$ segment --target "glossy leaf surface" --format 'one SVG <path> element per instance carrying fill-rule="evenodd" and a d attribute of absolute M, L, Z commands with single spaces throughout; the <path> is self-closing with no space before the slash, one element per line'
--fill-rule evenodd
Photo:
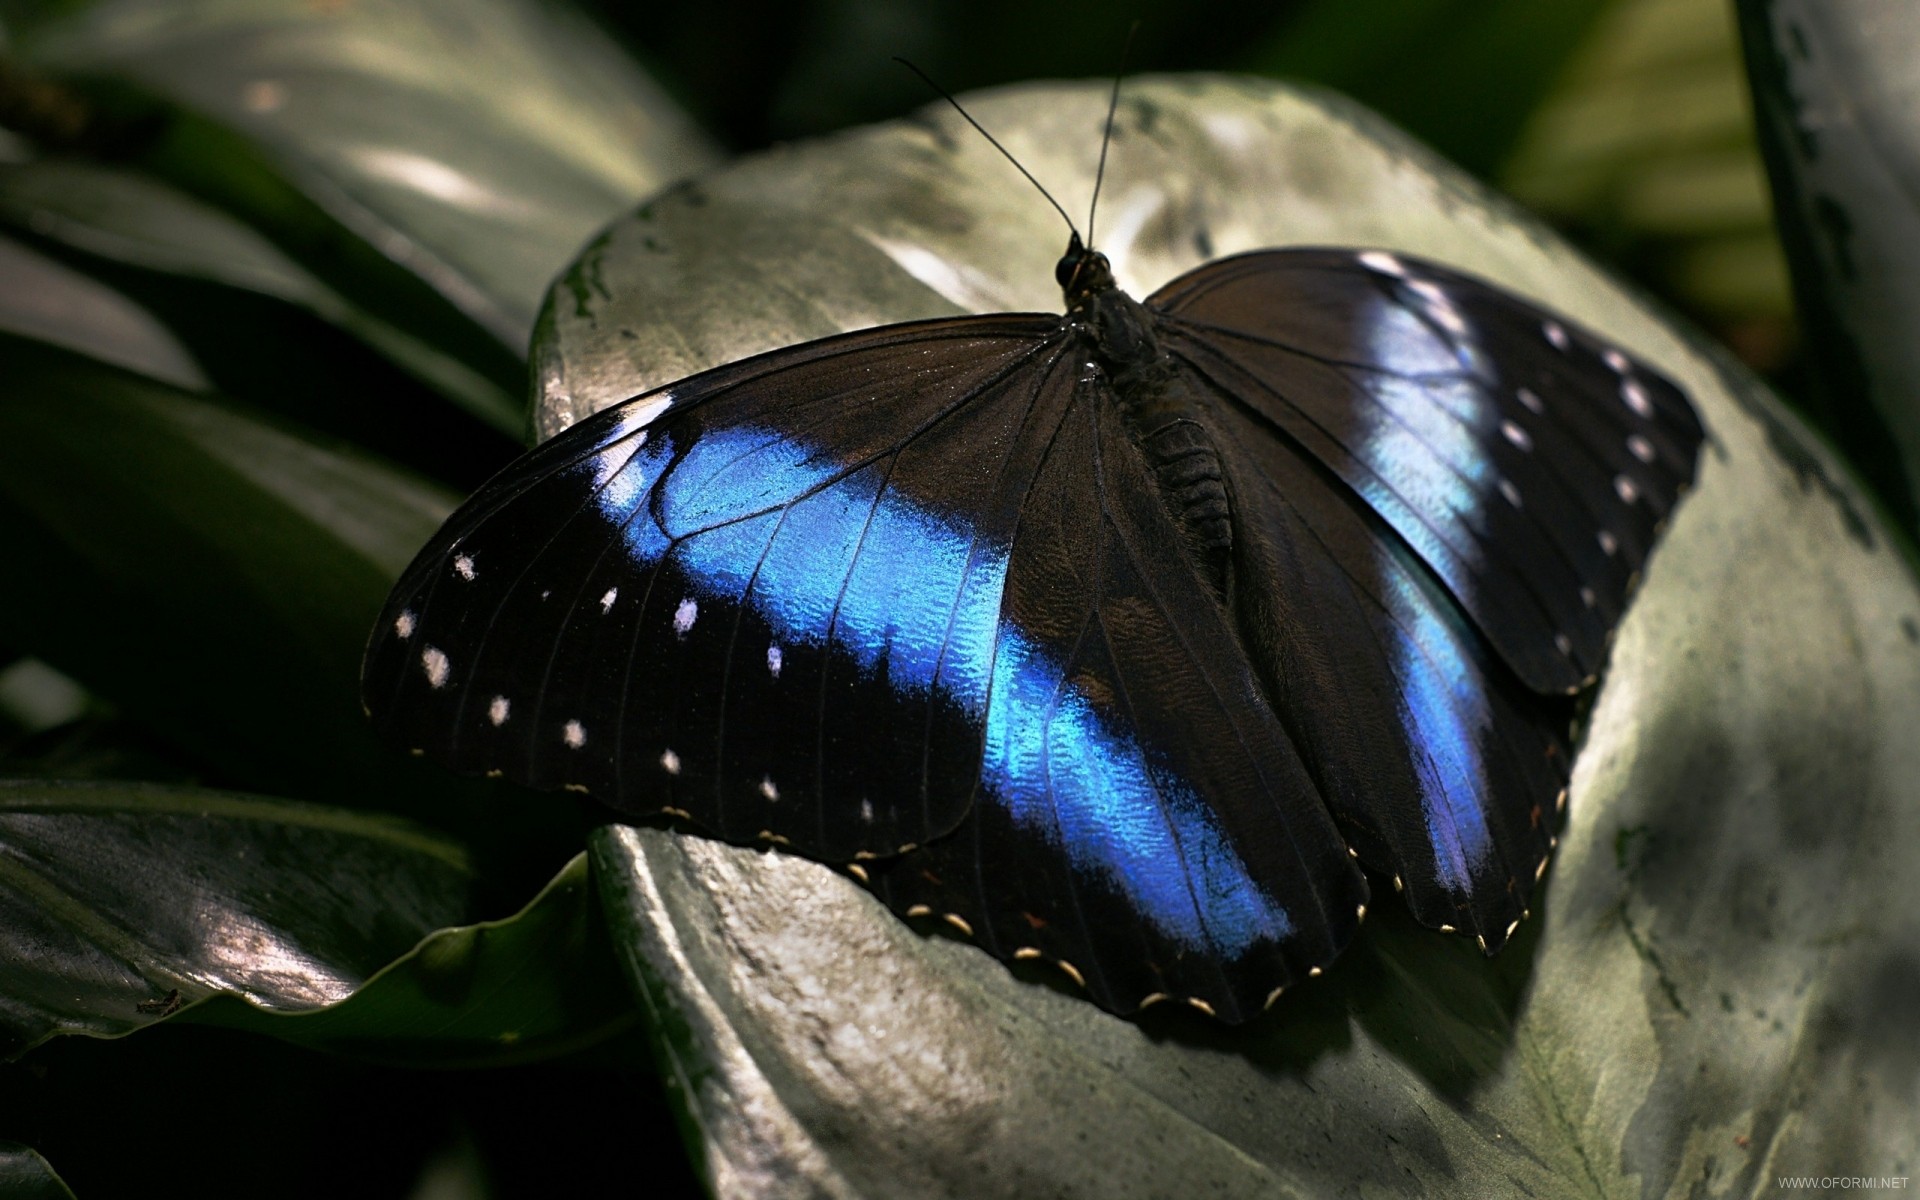
<path fill-rule="evenodd" d="M 345 997 L 323 1009 L 296 1014 L 268 1013 L 230 998 L 218 998 L 187 1018 L 195 1022 L 237 1027 L 365 1059 L 436 1067 L 497 1065 L 550 1058 L 600 1043 L 634 1026 L 640 1017 L 608 943 L 585 853 L 575 857 L 522 911 L 500 920 L 438 929 Z"/>
<path fill-rule="evenodd" d="M 1908 977 L 1920 940 L 1898 867 L 1920 847 L 1914 697 L 1920 695 L 1920 591 L 1838 469 L 1753 382 L 1660 322 L 1558 242 L 1364 114 L 1266 85 L 1200 78 L 1130 81 L 1101 204 L 1101 244 L 1136 296 L 1211 256 L 1267 244 L 1377 244 L 1458 264 L 1554 307 L 1636 351 L 1689 388 L 1711 433 L 1697 490 L 1683 503 L 1614 646 L 1575 771 L 1570 821 L 1533 919 L 1498 960 L 1414 927 L 1389 897 L 1326 978 L 1284 999 L 1269 1019 L 1235 1035 L 1183 1013 L 1124 1023 L 949 938 L 916 933 L 825 867 L 657 830 L 607 830 L 594 850 L 717 1189 L 873 1194 L 1076 1195 L 1411 1193 L 1684 1194 L 1699 1181 L 1736 1191 L 1846 1156 L 1901 1163 L 1916 1154 Z M 559 286 L 537 354 L 551 427 L 701 366 L 843 327 L 957 311 L 1051 309 L 1060 224 L 997 156 L 945 114 L 756 157 L 662 198 L 606 235 Z M 1014 90 L 970 98 L 970 109 L 1075 211 L 1089 188 L 1105 94 L 1094 87 Z M 1813 1076 L 1850 1081 L 1832 1092 L 1798 1085 Z"/>
<path fill-rule="evenodd" d="M 215 791 L 152 785 L 15 782 L 0 787 L 0 931 L 9 967 L 0 997 L 0 1038 L 11 1055 L 55 1033 L 123 1034 L 217 993 L 230 993 L 261 1009 L 298 1012 L 337 1002 L 432 930 L 459 921 L 471 903 L 471 867 L 457 845 L 388 819 Z"/>

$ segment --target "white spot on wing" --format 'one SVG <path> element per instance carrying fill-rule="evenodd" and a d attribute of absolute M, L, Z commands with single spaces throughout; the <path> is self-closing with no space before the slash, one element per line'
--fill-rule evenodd
<path fill-rule="evenodd" d="M 681 762 L 677 754 L 669 748 L 663 751 L 659 760 L 662 767 L 670 775 L 679 775 L 681 767 Z"/>
<path fill-rule="evenodd" d="M 1632 454 L 1642 462 L 1651 463 L 1655 460 L 1656 454 L 1654 447 L 1646 438 L 1638 434 L 1634 434 L 1629 436 L 1626 442 L 1627 447 Z"/>
<path fill-rule="evenodd" d="M 677 636 L 683 637 L 691 630 L 698 616 L 698 606 L 695 598 L 687 597 L 682 600 L 677 607 L 673 619 L 673 627 Z"/>
<path fill-rule="evenodd" d="M 760 793 L 770 802 L 779 800 L 779 790 L 770 777 L 764 775 L 759 787 Z"/>
<path fill-rule="evenodd" d="M 427 680 L 430 686 L 436 689 L 444 687 L 448 682 L 450 675 L 450 663 L 446 654 L 438 648 L 431 646 L 424 646 L 421 653 L 421 662 Z"/>
<path fill-rule="evenodd" d="M 1596 607 L 1597 603 L 1597 596 L 1591 588 L 1583 586 L 1579 589 L 1579 594 L 1584 606 L 1591 609 Z"/>
<path fill-rule="evenodd" d="M 415 630 L 417 622 L 415 614 L 409 609 L 401 612 L 395 619 L 394 627 L 396 635 L 403 640 L 410 638 Z"/>
<path fill-rule="evenodd" d="M 772 677 L 776 679 L 780 677 L 783 664 L 783 652 L 778 644 L 770 644 L 767 651 L 766 659 L 768 668 Z"/>
<path fill-rule="evenodd" d="M 1618 541 L 1614 534 L 1604 529 L 1598 532 L 1597 539 L 1601 548 L 1606 555 L 1612 556 L 1618 552 Z"/>
<path fill-rule="evenodd" d="M 616 603 L 618 595 L 618 587 L 608 588 L 599 601 L 603 615 L 609 613 Z"/>
<path fill-rule="evenodd" d="M 1397 278 L 1407 278 L 1406 268 L 1397 257 L 1384 251 L 1367 251 L 1358 255 L 1358 260 L 1362 266 L 1375 273 Z"/>
<path fill-rule="evenodd" d="M 860 812 L 861 820 L 865 823 L 871 823 L 874 818 L 874 809 L 870 799 L 863 798 L 860 807 Z"/>
<path fill-rule="evenodd" d="M 489 704 L 488 717 L 491 724 L 497 727 L 502 725 L 508 720 L 510 713 L 510 702 L 504 695 L 496 695 Z"/>
<path fill-rule="evenodd" d="M 569 748 L 578 749 L 584 746 L 586 739 L 586 733 L 581 723 L 577 720 L 569 720 L 565 725 L 563 731 L 563 741 Z"/>
<path fill-rule="evenodd" d="M 1524 452 L 1532 449 L 1532 442 L 1526 431 L 1510 420 L 1501 422 L 1501 434 L 1513 445 Z"/>
<path fill-rule="evenodd" d="M 1570 639 L 1564 634 L 1555 634 L 1554 639 L 1555 648 L 1564 656 L 1571 656 L 1573 647 Z"/>
<path fill-rule="evenodd" d="M 1617 475 L 1614 480 L 1614 489 L 1623 503 L 1632 504 L 1638 497 L 1638 490 L 1633 481 L 1624 475 Z"/>
<path fill-rule="evenodd" d="M 1602 358 L 1607 367 L 1617 374 L 1625 374 L 1630 368 L 1630 363 L 1626 356 L 1616 349 L 1610 348 L 1603 352 Z"/>
<path fill-rule="evenodd" d="M 1569 348 L 1570 340 L 1563 326 L 1551 319 L 1542 323 L 1542 332 L 1548 342 L 1556 349 L 1564 352 Z"/>
<path fill-rule="evenodd" d="M 1526 408 L 1537 414 L 1544 413 L 1544 405 L 1540 397 L 1529 388 L 1523 387 L 1517 389 L 1516 396 Z"/>
<path fill-rule="evenodd" d="M 1498 487 L 1503 497 L 1516 509 L 1522 507 L 1522 498 L 1517 488 L 1510 480 L 1500 479 Z"/>
<path fill-rule="evenodd" d="M 452 564 L 453 571 L 464 581 L 472 581 L 476 576 L 474 560 L 472 556 L 466 554 L 462 554 L 455 557 Z"/>
<path fill-rule="evenodd" d="M 1636 380 L 1630 378 L 1623 380 L 1620 391 L 1621 397 L 1632 411 L 1643 418 L 1651 418 L 1654 414 L 1651 402 L 1643 386 Z"/>

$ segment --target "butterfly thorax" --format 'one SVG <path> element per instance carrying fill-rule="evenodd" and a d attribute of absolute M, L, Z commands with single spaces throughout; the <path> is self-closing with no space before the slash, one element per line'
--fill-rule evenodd
<path fill-rule="evenodd" d="M 1068 321 L 1086 338 L 1093 357 L 1104 371 L 1132 437 L 1154 475 L 1162 497 L 1184 533 L 1195 563 L 1223 597 L 1227 587 L 1226 565 L 1232 546 L 1231 509 L 1216 444 L 1203 422 L 1191 381 L 1159 344 L 1153 312 L 1119 288 L 1104 255 L 1084 247 L 1076 233 L 1055 270 L 1068 306 Z"/>

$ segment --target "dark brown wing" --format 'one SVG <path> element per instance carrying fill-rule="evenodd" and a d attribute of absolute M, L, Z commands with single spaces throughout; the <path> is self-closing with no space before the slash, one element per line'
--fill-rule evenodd
<path fill-rule="evenodd" d="M 1703 430 L 1684 396 L 1662 376 L 1596 337 L 1502 290 L 1435 264 L 1379 251 L 1292 249 L 1242 255 L 1209 264 L 1168 285 L 1146 302 L 1160 315 L 1170 350 L 1249 414 L 1326 466 L 1391 527 L 1441 581 L 1511 668 L 1536 692 L 1569 692 L 1591 680 L 1660 524 L 1691 479 Z"/>

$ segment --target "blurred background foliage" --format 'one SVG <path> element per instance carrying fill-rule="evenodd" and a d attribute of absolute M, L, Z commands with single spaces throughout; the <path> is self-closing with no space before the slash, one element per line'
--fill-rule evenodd
<path fill-rule="evenodd" d="M 1722 0 L 1287 0 L 1267 5 L 1264 21 L 1226 0 L 1149 1 L 1126 10 L 1141 20 L 1127 66 L 1136 71 L 1233 70 L 1314 82 L 1353 96 L 1554 222 L 1584 247 L 1723 338 L 1743 358 L 1775 377 L 1791 367 L 1795 348 L 1785 267 L 1774 235 L 1731 5 Z M 647 11 L 606 4 L 602 14 L 676 98 L 735 151 L 893 116 L 926 101 L 924 87 L 889 59 L 908 56 L 954 92 L 1036 78 L 1099 76 L 1114 71 L 1127 35 L 1118 9 L 1092 0 L 1048 4 L 815 0 L 726 6 L 721 16 L 698 4 Z"/>
<path fill-rule="evenodd" d="M 122 1043 L 60 1037 L 0 1067 L 0 1194 L 59 1195 L 58 1169 L 82 1196 L 201 1194 L 243 1177 L 251 1194 L 421 1196 L 568 1194 L 631 1172 L 645 1149 L 650 1195 L 697 1188 L 638 1033 L 609 1025 L 605 945 L 581 950 L 570 977 L 541 957 L 596 928 L 589 888 L 562 886 L 591 814 L 555 800 L 533 815 L 500 790 L 391 762 L 360 726 L 352 701 L 363 634 L 390 580 L 457 497 L 512 457 L 524 428 L 527 330 L 548 283 L 599 225 L 678 177 L 745 151 L 907 113 L 929 98 L 891 56 L 908 56 L 954 92 L 1029 79 L 1111 75 L 1137 15 L 1128 71 L 1257 71 L 1348 92 L 1559 225 L 1579 244 L 1706 329 L 1793 396 L 1802 392 L 1799 342 L 1755 142 L 1732 12 L 1722 0 L 1278 0 L 1256 17 L 1239 0 L 1142 0 L 1129 11 L 1098 0 L 774 0 L 658 5 L 487 0 L 0 0 L 0 638 L 0 776 L 24 780 L 132 780 L 263 793 L 330 807 L 358 836 L 386 837 L 376 815 L 400 813 L 459 845 L 475 866 L 466 931 L 409 955 L 355 1013 L 294 1035 L 227 997 Z M 538 1015 L 485 1013 L 433 1048 L 447 979 L 510 979 L 517 965 L 567 981 L 565 1004 L 533 988 Z M 193 965 L 140 960 L 127 969 L 146 1013 L 38 1012 L 44 1027 L 105 1034 L 173 1015 L 167 991 Z M 553 1057 L 456 1075 L 488 1043 L 507 1048 L 530 1020 Z M 286 72 L 303 70 L 326 104 L 284 113 Z M 153 814 L 154 795 L 126 788 L 102 800 L 120 814 Z M 383 1011 L 408 1032 L 404 1055 L 377 1047 Z M 261 901 L 236 879 L 223 901 L 258 917 Z M 188 862 L 195 887 L 221 871 Z"/>

